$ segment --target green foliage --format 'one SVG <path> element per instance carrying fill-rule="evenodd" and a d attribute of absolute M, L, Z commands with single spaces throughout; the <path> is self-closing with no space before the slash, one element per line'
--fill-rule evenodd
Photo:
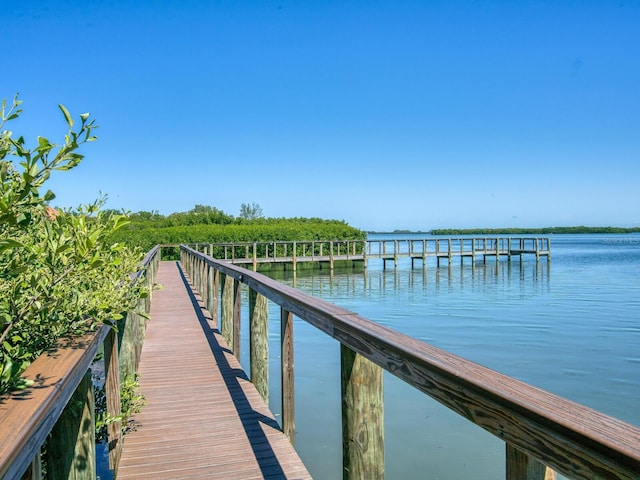
<path fill-rule="evenodd" d="M 141 255 L 125 245 L 111 242 L 110 237 L 127 223 L 123 215 L 99 211 L 105 199 L 71 210 L 55 210 L 47 204 L 55 195 L 48 190 L 43 196 L 40 191 L 53 171 L 65 171 L 77 166 L 84 156 L 76 151 L 82 144 L 96 140 L 93 131 L 96 127 L 88 114 L 81 114 L 79 127 L 74 131 L 74 121 L 65 107 L 59 106 L 69 129 L 60 147 L 43 137 L 38 137 L 36 148 L 28 149 L 23 137 L 15 138 L 10 130 L 2 130 L 0 134 L 0 263 L 2 267 L 0 274 L 0 394 L 27 385 L 18 377 L 27 366 L 44 351 L 52 347 L 59 338 L 84 333 L 100 323 L 116 321 L 122 311 L 127 311 L 142 289 L 141 285 L 131 288 L 129 274 L 137 269 Z M 2 102 L 0 129 L 21 113 L 19 100 L 15 97 L 12 106 L 7 109 L 6 102 Z"/>
<path fill-rule="evenodd" d="M 155 228 L 153 227 L 144 228 L 124 229 L 116 233 L 112 238 L 116 241 L 139 247 L 145 251 L 157 244 L 179 244 L 237 242 L 293 241 L 365 239 L 367 233 L 350 226 L 342 221 L 330 220 L 291 218 L 293 219 L 262 219 L 250 222 L 221 225 L 217 224 L 197 224 Z"/>
<path fill-rule="evenodd" d="M 96 432 L 96 442 L 107 441 L 107 425 L 118 421 L 121 422 L 122 433 L 125 434 L 129 431 L 130 427 L 128 420 L 130 416 L 141 411 L 141 409 L 146 403 L 146 398 L 140 393 L 138 375 L 132 376 L 128 376 L 120 383 L 120 400 L 121 414 L 117 416 L 112 416 L 107 413 L 106 391 L 103 385 L 97 386 L 95 390 Z"/>
<path fill-rule="evenodd" d="M 146 251 L 158 244 L 188 244 L 199 243 L 289 241 L 333 240 L 345 240 L 366 239 L 366 233 L 339 220 L 328 220 L 317 218 L 269 218 L 257 217 L 252 219 L 241 217 L 235 218 L 214 207 L 198 205 L 187 212 L 173 213 L 165 217 L 157 212 L 138 212 L 129 215 L 129 224 L 112 236 L 113 241 L 139 247 Z M 261 210 L 257 203 L 246 207 L 257 215 Z"/>

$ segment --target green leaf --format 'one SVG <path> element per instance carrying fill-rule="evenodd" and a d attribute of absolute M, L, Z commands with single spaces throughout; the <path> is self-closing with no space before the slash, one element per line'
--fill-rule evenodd
<path fill-rule="evenodd" d="M 0 252 L 11 248 L 19 248 L 23 247 L 23 244 L 17 241 L 9 239 L 1 239 L 0 242 Z"/>
<path fill-rule="evenodd" d="M 62 112 L 69 127 L 70 128 L 72 128 L 74 123 L 72 118 L 68 110 L 61 104 L 57 105 Z"/>

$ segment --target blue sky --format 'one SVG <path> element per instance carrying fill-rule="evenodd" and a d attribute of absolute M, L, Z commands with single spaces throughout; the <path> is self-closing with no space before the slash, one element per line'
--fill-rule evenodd
<path fill-rule="evenodd" d="M 37 134 L 60 141 L 66 128 L 56 104 L 62 103 L 76 116 L 88 110 L 100 125 L 98 141 L 82 149 L 88 158 L 76 169 L 51 178 L 57 205 L 71 206 L 92 201 L 102 192 L 109 194 L 108 207 L 132 211 L 157 210 L 166 214 L 206 203 L 238 216 L 241 203 L 258 202 L 267 216 L 337 218 L 367 230 L 576 225 L 640 226 L 640 1 L 314 1 L 132 1 L 4 0 L 0 15 L 4 51 L 0 98 L 10 98 L 19 91 L 25 114 L 10 127 L 33 143 Z"/>

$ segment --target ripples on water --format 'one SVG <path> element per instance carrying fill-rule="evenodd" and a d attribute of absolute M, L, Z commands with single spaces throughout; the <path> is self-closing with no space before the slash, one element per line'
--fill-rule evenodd
<path fill-rule="evenodd" d="M 454 261 L 451 266 L 417 265 L 413 270 L 408 259 L 396 268 L 382 269 L 382 262 L 371 261 L 366 273 L 334 272 L 285 278 L 281 281 L 354 311 L 374 321 L 498 371 L 640 426 L 640 301 L 640 236 L 552 236 L 552 263 L 542 259 L 537 265 L 533 257 L 496 262 L 489 257 L 486 264 L 477 261 L 476 267 Z M 475 479 L 504 477 L 504 443 L 390 375 L 385 375 L 386 478 L 464 478 Z M 297 447 L 315 478 L 341 478 L 340 390 L 339 349 L 337 342 L 296 318 L 295 333 Z M 279 380 L 277 356 L 279 349 L 279 324 L 273 321 L 270 327 L 272 357 L 271 386 L 272 410 L 279 411 Z M 270 318 L 280 318 L 274 307 Z"/>

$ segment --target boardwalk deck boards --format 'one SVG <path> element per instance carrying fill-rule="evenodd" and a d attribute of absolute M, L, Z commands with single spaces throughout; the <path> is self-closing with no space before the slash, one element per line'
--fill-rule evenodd
<path fill-rule="evenodd" d="M 134 416 L 135 430 L 126 435 L 117 479 L 142 479 L 215 478 L 234 479 L 281 478 L 306 479 L 311 477 L 286 437 L 280 430 L 273 416 L 218 332 L 205 315 L 206 311 L 193 297 L 175 262 L 163 262 L 160 266 L 157 282 L 166 287 L 162 290 L 155 292 L 139 371 L 141 389 L 147 402 L 140 413 Z"/>

